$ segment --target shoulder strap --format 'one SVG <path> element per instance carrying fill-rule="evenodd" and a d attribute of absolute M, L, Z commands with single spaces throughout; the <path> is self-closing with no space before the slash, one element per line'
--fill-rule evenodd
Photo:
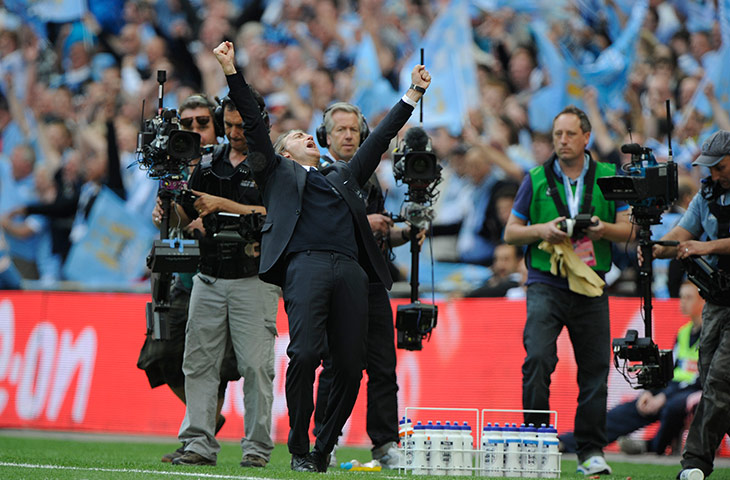
<path fill-rule="evenodd" d="M 581 209 L 581 213 L 592 214 L 593 212 L 592 200 L 597 166 L 595 161 L 589 155 L 589 167 L 583 182 L 584 188 Z"/>
<path fill-rule="evenodd" d="M 559 194 L 556 183 L 556 178 L 553 170 L 555 161 L 557 161 L 557 157 L 553 155 L 543 166 L 544 171 L 548 184 L 547 195 L 552 198 L 560 216 L 567 218 L 571 217 L 565 204 Z"/>

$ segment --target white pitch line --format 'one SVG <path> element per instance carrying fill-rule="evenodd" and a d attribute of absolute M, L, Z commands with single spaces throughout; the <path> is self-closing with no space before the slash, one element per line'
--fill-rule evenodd
<path fill-rule="evenodd" d="M 86 467 L 76 467 L 53 465 L 32 464 L 20 463 L 0 462 L 0 466 L 23 468 L 42 469 L 55 469 L 79 471 L 109 472 L 120 473 L 135 473 L 152 474 L 167 475 L 181 477 L 186 476 L 200 478 L 224 479 L 237 480 L 261 480 L 260 477 L 237 476 L 214 474 L 177 471 L 166 471 L 152 470 L 130 469 L 98 468 Z"/>

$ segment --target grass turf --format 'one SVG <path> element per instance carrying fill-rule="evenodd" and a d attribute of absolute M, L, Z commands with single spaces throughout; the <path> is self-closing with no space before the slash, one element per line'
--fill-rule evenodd
<path fill-rule="evenodd" d="M 102 436 L 85 440 L 16 435 L 0 430 L 0 479 L 5 480 L 70 480 L 85 480 L 118 479 L 122 480 L 201 479 L 239 479 L 262 478 L 318 479 L 335 476 L 342 478 L 347 476 L 360 478 L 364 475 L 373 479 L 406 477 L 393 471 L 373 472 L 349 472 L 339 469 L 330 469 L 326 475 L 292 472 L 289 467 L 290 456 L 285 445 L 276 445 L 270 464 L 265 468 L 243 468 L 239 466 L 241 451 L 238 443 L 224 441 L 216 467 L 198 467 L 176 466 L 160 462 L 161 456 L 177 448 L 179 444 L 172 442 L 140 442 Z M 601 479 L 637 480 L 672 479 L 676 476 L 680 466 L 613 462 L 608 459 L 614 474 Z M 370 460 L 370 450 L 342 447 L 337 450 L 338 461 L 357 459 L 364 462 Z M 562 460 L 562 478 L 586 478 L 575 473 L 576 461 Z M 418 476 L 423 479 L 463 478 L 464 477 Z M 725 478 L 718 470 L 711 478 Z"/>

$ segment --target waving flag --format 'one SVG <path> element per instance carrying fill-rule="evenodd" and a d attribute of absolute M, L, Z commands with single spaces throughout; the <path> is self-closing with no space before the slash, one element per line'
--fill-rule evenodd
<path fill-rule="evenodd" d="M 88 285 L 111 285 L 128 284 L 141 277 L 145 267 L 145 259 L 157 231 L 147 222 L 129 213 L 124 207 L 124 202 L 108 188 L 104 187 L 96 198 L 88 219 L 88 233 L 74 244 L 64 265 L 64 273 L 66 278 Z"/>
<path fill-rule="evenodd" d="M 698 86 L 692 99 L 687 106 L 682 109 L 682 121 L 686 121 L 691 111 L 697 110 L 707 117 L 712 117 L 712 109 L 704 93 L 704 89 L 709 82 L 714 88 L 714 93 L 723 109 L 730 112 L 730 0 L 719 0 L 718 13 L 722 44 L 718 51 L 714 53 L 716 59 L 708 63 L 703 77 Z"/>
<path fill-rule="evenodd" d="M 29 12 L 45 22 L 65 23 L 80 20 L 87 11 L 86 0 L 28 0 Z"/>
<path fill-rule="evenodd" d="M 529 24 L 537 47 L 539 63 L 547 69 L 550 80 L 550 84 L 540 89 L 531 96 L 528 106 L 528 121 L 530 126 L 534 131 L 547 132 L 551 130 L 552 120 L 564 107 L 570 104 L 580 105 L 582 94 L 582 81 L 575 65 L 570 65 L 547 36 L 547 26 L 543 20 L 534 20 Z"/>
<path fill-rule="evenodd" d="M 468 14 L 468 0 L 452 0 L 448 7 L 436 18 L 423 39 L 422 45 L 424 49 L 426 66 L 433 76 L 433 81 L 423 99 L 424 121 L 424 128 L 446 127 L 454 134 L 460 134 L 469 107 L 478 108 L 476 101 L 479 97 L 478 92 L 475 62 L 472 51 L 471 27 Z M 401 90 L 406 90 L 411 82 L 411 73 L 413 66 L 420 63 L 420 54 L 417 50 L 405 63 L 400 75 Z"/>
<path fill-rule="evenodd" d="M 354 91 L 350 103 L 358 106 L 366 118 L 374 118 L 380 113 L 390 109 L 400 96 L 383 76 L 379 64 L 375 45 L 370 35 L 366 34 L 363 38 L 356 54 L 354 66 Z"/>
<path fill-rule="evenodd" d="M 623 93 L 628 83 L 628 77 L 635 58 L 636 45 L 642 25 L 648 9 L 648 0 L 642 0 L 635 3 L 626 26 L 619 36 L 608 48 L 601 52 L 596 61 L 590 64 L 579 65 L 580 73 L 586 84 L 594 86 L 598 91 L 598 97 L 601 104 L 611 109 L 622 109 L 624 104 Z"/>

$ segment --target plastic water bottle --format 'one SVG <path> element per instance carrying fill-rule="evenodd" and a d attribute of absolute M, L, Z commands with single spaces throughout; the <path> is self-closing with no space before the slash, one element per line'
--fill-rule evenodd
<path fill-rule="evenodd" d="M 489 422 L 483 429 L 482 436 L 482 446 L 481 450 L 482 462 L 482 475 L 492 477 L 499 477 L 504 476 L 504 455 L 505 447 L 502 430 L 499 428 L 499 424 L 492 426 Z"/>
<path fill-rule="evenodd" d="M 505 426 L 503 429 L 503 436 L 505 444 L 505 452 L 504 456 L 505 472 L 504 476 L 511 477 L 521 477 L 521 442 L 520 433 L 518 427 L 514 423 L 510 426 Z"/>
<path fill-rule="evenodd" d="M 444 432 L 444 428 L 440 421 L 437 421 L 435 426 L 433 428 L 433 433 L 431 437 L 431 469 L 430 473 L 433 475 L 446 475 L 446 469 L 444 464 L 443 451 L 443 444 L 445 436 Z"/>
<path fill-rule="evenodd" d="M 454 429 L 454 426 L 451 425 L 450 421 L 446 421 L 442 429 L 441 450 L 442 465 L 446 475 L 456 475 L 455 471 L 459 470 L 457 465 L 454 464 L 455 457 L 454 457 L 456 445 L 456 441 L 460 439 L 458 429 Z"/>
<path fill-rule="evenodd" d="M 471 428 L 468 422 L 464 422 L 461 428 L 462 436 L 462 440 L 463 464 L 465 468 L 460 475 L 467 476 L 471 476 L 473 467 L 473 452 L 474 450 L 472 432 Z"/>
<path fill-rule="evenodd" d="M 558 478 L 560 473 L 560 455 L 558 445 L 557 429 L 552 425 L 546 428 L 544 424 L 538 429 L 539 444 L 538 445 L 538 466 L 541 478 Z"/>
<path fill-rule="evenodd" d="M 452 443 L 451 460 L 450 464 L 449 475 L 460 476 L 465 468 L 464 461 L 462 428 L 456 420 L 450 427 L 451 433 Z"/>
<path fill-rule="evenodd" d="M 430 419 L 423 430 L 426 432 L 426 439 L 423 443 L 426 448 L 426 473 L 428 474 L 433 473 L 433 460 L 434 454 L 433 437 L 436 427 Z"/>
<path fill-rule="evenodd" d="M 402 453 L 399 468 L 411 469 L 413 465 L 413 450 L 414 446 L 413 441 L 413 435 L 414 431 L 411 419 L 408 419 L 404 416 L 399 422 L 399 436 L 400 446 Z"/>
<path fill-rule="evenodd" d="M 538 464 L 537 460 L 538 446 L 538 441 L 537 430 L 531 422 L 528 426 L 521 429 L 522 462 L 521 462 L 523 477 L 530 477 L 534 478 L 538 477 Z"/>
<path fill-rule="evenodd" d="M 428 436 L 425 425 L 424 425 L 419 421 L 414 427 L 414 432 L 412 437 L 413 445 L 413 452 L 412 463 L 413 473 L 423 475 L 429 473 L 429 464 L 428 459 L 430 444 L 430 439 L 427 440 Z"/>

